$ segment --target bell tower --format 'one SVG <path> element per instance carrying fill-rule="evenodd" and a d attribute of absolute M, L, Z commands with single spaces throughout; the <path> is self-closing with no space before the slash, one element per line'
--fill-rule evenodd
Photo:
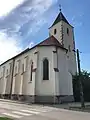
<path fill-rule="evenodd" d="M 74 27 L 71 25 L 69 23 L 63 14 L 61 10 L 61 9 L 60 7 L 60 11 L 57 17 L 54 22 L 49 29 L 49 36 L 53 36 L 52 35 L 60 42 L 62 46 L 68 50 L 67 57 L 68 65 L 68 69 L 71 74 L 75 74 L 77 70 L 76 67 L 76 59 L 75 48 L 74 33 Z"/>

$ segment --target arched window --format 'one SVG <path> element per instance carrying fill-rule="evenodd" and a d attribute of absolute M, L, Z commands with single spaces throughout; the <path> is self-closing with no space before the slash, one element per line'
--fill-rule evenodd
<path fill-rule="evenodd" d="M 56 31 L 58 30 L 54 29 L 54 35 L 58 32 Z"/>
<path fill-rule="evenodd" d="M 30 81 L 32 81 L 32 77 L 33 67 L 33 61 L 31 61 L 31 70 Z"/>
<path fill-rule="evenodd" d="M 49 63 L 48 59 L 45 58 L 43 62 L 43 80 L 49 80 Z"/>
<path fill-rule="evenodd" d="M 67 33 L 69 36 L 69 29 L 67 27 Z"/>

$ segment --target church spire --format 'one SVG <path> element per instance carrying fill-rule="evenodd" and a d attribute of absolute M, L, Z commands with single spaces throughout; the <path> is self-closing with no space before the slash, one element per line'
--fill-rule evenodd
<path fill-rule="evenodd" d="M 59 5 L 59 9 L 60 11 L 56 19 L 52 25 L 51 27 L 52 27 L 58 23 L 58 22 L 63 21 L 68 24 L 70 25 L 66 18 L 65 17 L 62 12 L 61 5 Z"/>

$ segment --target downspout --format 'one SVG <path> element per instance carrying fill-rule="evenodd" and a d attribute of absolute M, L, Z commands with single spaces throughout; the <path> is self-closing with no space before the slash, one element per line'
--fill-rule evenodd
<path fill-rule="evenodd" d="M 12 97 L 12 92 L 13 80 L 14 69 L 15 59 L 13 59 L 12 72 L 11 78 L 11 82 L 10 95 L 10 100 Z"/>

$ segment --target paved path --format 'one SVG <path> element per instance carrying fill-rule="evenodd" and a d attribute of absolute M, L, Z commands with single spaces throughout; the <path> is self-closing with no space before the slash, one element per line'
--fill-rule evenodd
<path fill-rule="evenodd" d="M 7 102 L 3 101 L 5 102 L 1 101 L 0 102 L 0 116 L 4 116 L 17 119 L 22 119 L 24 117 L 29 117 L 35 115 L 36 116 L 37 115 L 41 115 L 42 113 L 49 112 L 55 110 L 57 110 L 57 108 L 47 107 L 49 106 L 37 105 L 29 105 L 14 103 Z"/>
<path fill-rule="evenodd" d="M 63 109 L 50 107 L 49 106 L 37 105 L 28 105 L 17 103 L 13 103 L 9 101 L 10 102 L 6 101 L 8 102 L 2 101 L 0 101 L 0 116 L 4 116 L 19 120 L 90 120 L 90 113 L 85 112 L 71 111 Z"/>

